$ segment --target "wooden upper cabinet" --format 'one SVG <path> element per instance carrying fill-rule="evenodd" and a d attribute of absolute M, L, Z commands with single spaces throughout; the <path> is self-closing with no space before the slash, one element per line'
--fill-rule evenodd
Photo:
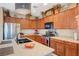
<path fill-rule="evenodd" d="M 22 29 L 28 29 L 29 27 L 29 20 L 23 19 L 20 20 L 21 28 Z"/>
<path fill-rule="evenodd" d="M 77 48 L 77 44 L 75 43 L 69 42 L 65 42 L 65 56 L 77 56 L 77 51 L 78 53 Z"/>
<path fill-rule="evenodd" d="M 62 25 L 62 21 L 61 17 L 63 17 L 59 15 L 61 14 L 58 14 L 54 16 L 54 26 L 56 29 L 60 29 L 63 28 Z"/>
<path fill-rule="evenodd" d="M 44 29 L 44 21 L 45 23 L 44 19 L 40 19 L 35 23 L 37 24 L 36 27 L 38 29 Z"/>
<path fill-rule="evenodd" d="M 16 23 L 16 21 L 15 17 L 8 17 L 6 16 L 4 20 L 4 22 L 9 23 Z"/>
<path fill-rule="evenodd" d="M 77 29 L 79 29 L 79 13 L 75 18 L 77 22 Z M 79 6 L 77 10 L 78 12 L 79 10 Z M 78 31 L 78 33 L 79 33 L 79 32 Z"/>
<path fill-rule="evenodd" d="M 79 7 L 74 7 L 74 8 L 67 10 L 57 14 L 48 16 L 44 18 L 40 21 L 40 28 L 44 28 L 44 23 L 49 22 L 53 22 L 54 24 L 54 28 L 59 29 L 76 29 L 77 27 L 77 23 L 75 18 L 79 13 Z"/>
<path fill-rule="evenodd" d="M 48 16 L 43 18 L 38 21 L 39 22 L 38 25 L 39 23 L 38 28 L 40 29 L 44 29 L 45 25 L 45 23 L 50 22 L 54 22 L 54 18 L 51 14 L 51 16 Z"/>
<path fill-rule="evenodd" d="M 41 29 L 44 29 L 44 21 L 45 23 L 44 19 L 41 19 L 39 20 L 40 24 L 39 22 L 39 27 L 37 28 Z"/>
<path fill-rule="evenodd" d="M 40 29 L 44 29 L 44 24 L 47 22 L 53 22 L 54 24 L 54 28 L 59 29 L 76 29 L 77 27 L 77 22 L 75 17 L 78 15 L 79 15 L 79 6 L 77 7 L 75 7 L 71 9 L 58 13 L 57 14 L 48 16 L 38 20 L 37 24 L 36 21 L 37 20 L 30 20 L 32 19 L 28 20 L 30 19 L 24 19 L 26 20 L 22 19 L 18 20 L 22 22 L 19 23 L 21 23 L 21 27 L 24 29 L 36 29 L 36 28 Z M 10 20 L 8 20 L 6 21 L 10 22 Z M 14 20 L 11 21 L 14 22 Z"/>
<path fill-rule="evenodd" d="M 75 17 L 76 16 L 78 11 L 75 10 L 79 8 L 76 7 L 68 10 L 55 15 L 54 18 L 54 26 L 55 28 L 64 29 L 76 29 L 77 27 L 77 23 Z"/>
<path fill-rule="evenodd" d="M 21 27 L 21 29 L 36 29 L 36 20 L 25 19 L 21 19 L 20 21 Z"/>
<path fill-rule="evenodd" d="M 29 29 L 36 29 L 36 20 L 29 20 Z"/>

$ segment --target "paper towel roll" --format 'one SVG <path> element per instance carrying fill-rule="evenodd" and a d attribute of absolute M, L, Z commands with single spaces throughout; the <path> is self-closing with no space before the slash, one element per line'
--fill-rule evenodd
<path fill-rule="evenodd" d="M 77 34 L 78 33 L 74 32 L 74 39 L 77 40 Z"/>

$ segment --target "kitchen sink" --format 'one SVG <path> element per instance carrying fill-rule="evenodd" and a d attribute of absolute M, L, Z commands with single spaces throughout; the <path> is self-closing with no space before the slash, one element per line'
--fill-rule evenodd
<path fill-rule="evenodd" d="M 18 39 L 17 42 L 20 43 L 25 43 L 32 42 L 32 41 L 26 38 L 22 39 Z"/>

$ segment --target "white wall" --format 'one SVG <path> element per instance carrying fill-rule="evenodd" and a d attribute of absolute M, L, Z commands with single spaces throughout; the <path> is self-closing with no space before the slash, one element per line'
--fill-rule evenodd
<path fill-rule="evenodd" d="M 10 10 L 10 11 L 14 11 L 15 9 L 15 4 L 13 3 L 0 3 L 0 7 L 3 7 Z"/>
<path fill-rule="evenodd" d="M 1 7 L 0 10 L 0 44 L 3 39 L 3 11 Z"/>
<path fill-rule="evenodd" d="M 10 11 L 10 15 L 13 17 L 15 13 L 14 14 L 15 8 L 15 3 L 0 3 L 0 7 L 2 7 L 9 10 Z"/>

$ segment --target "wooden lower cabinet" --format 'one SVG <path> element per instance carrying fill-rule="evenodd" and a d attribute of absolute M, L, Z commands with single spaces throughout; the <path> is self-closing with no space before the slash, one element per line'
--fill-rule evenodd
<path fill-rule="evenodd" d="M 64 47 L 65 49 L 64 44 L 65 43 L 59 42 L 56 43 L 56 47 L 57 51 L 56 49 L 56 54 L 60 56 L 64 56 L 65 55 L 65 51 Z"/>
<path fill-rule="evenodd" d="M 24 35 L 27 37 L 31 39 L 40 43 L 41 43 L 41 36 L 37 35 Z"/>
<path fill-rule="evenodd" d="M 75 43 L 69 42 L 65 42 L 65 56 L 77 56 L 77 44 Z"/>
<path fill-rule="evenodd" d="M 35 41 L 45 45 L 47 46 L 47 39 L 45 37 L 37 35 L 26 35 L 23 37 L 27 37 Z"/>
<path fill-rule="evenodd" d="M 64 56 L 65 52 L 64 54 L 64 42 L 60 40 L 55 39 L 51 39 L 51 40 L 50 44 L 51 48 L 55 49 L 54 53 L 60 56 Z"/>
<path fill-rule="evenodd" d="M 54 49 L 55 49 L 54 53 L 56 53 L 56 42 L 55 39 L 51 39 L 50 43 L 50 47 Z"/>
<path fill-rule="evenodd" d="M 55 49 L 56 47 L 56 41 L 53 39 L 51 39 L 50 43 L 50 47 Z"/>
<path fill-rule="evenodd" d="M 78 45 L 78 57 L 79 55 L 79 43 Z"/>
<path fill-rule="evenodd" d="M 41 43 L 47 46 L 48 44 L 47 39 L 45 37 L 41 37 L 42 39 Z"/>
<path fill-rule="evenodd" d="M 47 39 L 46 38 L 42 36 L 36 35 L 35 38 L 36 40 L 34 41 L 36 41 L 47 46 Z"/>
<path fill-rule="evenodd" d="M 58 40 L 60 39 L 51 39 L 51 43 L 50 41 L 51 48 L 55 49 L 55 54 L 56 54 L 60 56 L 79 56 L 79 44 L 73 42 Z"/>
<path fill-rule="evenodd" d="M 76 48 L 72 46 L 66 45 L 65 48 L 65 56 L 77 56 L 77 49 Z"/>
<path fill-rule="evenodd" d="M 35 39 L 34 35 L 24 35 L 25 39 L 26 37 L 31 39 L 34 40 L 35 40 Z"/>
<path fill-rule="evenodd" d="M 35 41 L 39 42 L 40 44 L 42 40 L 41 36 L 37 35 L 35 35 Z"/>

